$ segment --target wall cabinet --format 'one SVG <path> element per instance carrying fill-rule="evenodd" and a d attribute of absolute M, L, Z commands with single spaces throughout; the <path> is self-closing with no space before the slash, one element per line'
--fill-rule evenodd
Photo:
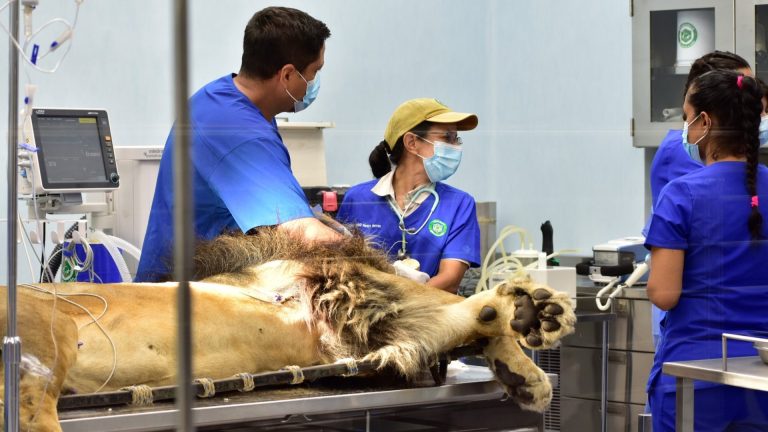
<path fill-rule="evenodd" d="M 634 147 L 657 147 L 669 129 L 681 129 L 683 93 L 691 63 L 702 55 L 715 50 L 735 52 L 747 60 L 761 79 L 768 80 L 768 52 L 766 40 L 766 30 L 768 26 L 768 0 L 634 0 L 632 4 L 633 36 L 633 117 L 630 125 Z"/>

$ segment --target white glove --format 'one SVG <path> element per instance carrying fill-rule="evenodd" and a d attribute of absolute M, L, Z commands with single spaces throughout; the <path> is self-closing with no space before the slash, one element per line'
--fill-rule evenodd
<path fill-rule="evenodd" d="M 428 274 L 414 269 L 405 264 L 403 261 L 398 260 L 392 264 L 395 269 L 395 273 L 399 276 L 404 277 L 423 284 L 427 282 L 431 278 Z"/>

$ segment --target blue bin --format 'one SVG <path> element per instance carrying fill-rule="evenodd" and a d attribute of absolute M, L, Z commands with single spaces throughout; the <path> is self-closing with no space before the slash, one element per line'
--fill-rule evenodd
<path fill-rule="evenodd" d="M 101 283 L 109 283 L 122 282 L 122 278 L 118 269 L 107 249 L 103 244 L 90 244 L 93 254 L 93 271 L 95 275 L 92 282 Z M 75 244 L 75 252 L 80 262 L 84 261 L 86 256 L 85 249 L 81 244 Z M 80 282 L 91 282 L 91 271 L 84 271 L 77 274 L 76 280 Z M 68 242 L 62 247 L 66 250 Z"/>

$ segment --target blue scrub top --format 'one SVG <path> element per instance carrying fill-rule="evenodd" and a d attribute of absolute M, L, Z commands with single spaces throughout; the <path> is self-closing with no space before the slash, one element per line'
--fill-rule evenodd
<path fill-rule="evenodd" d="M 745 162 L 717 162 L 670 182 L 661 192 L 646 241 L 646 246 L 685 251 L 681 298 L 677 305 L 668 312 L 662 324 L 661 336 L 648 382 L 648 390 L 675 391 L 674 378 L 661 374 L 662 362 L 718 358 L 722 355 L 721 336 L 724 332 L 760 336 L 759 332 L 768 332 L 768 242 L 751 242 L 747 222 L 751 211 L 750 200 L 746 190 Z M 757 188 L 764 222 L 763 237 L 768 237 L 768 168 L 759 164 Z M 728 356 L 755 356 L 756 352 L 749 342 L 729 341 Z M 696 381 L 695 388 L 709 387 L 714 384 Z"/>
<path fill-rule="evenodd" d="M 210 240 L 224 231 L 239 230 L 245 232 L 254 227 L 274 225 L 299 218 L 313 217 L 302 189 L 292 173 L 289 154 L 279 134 L 275 121 L 267 121 L 257 107 L 234 86 L 233 75 L 228 75 L 206 85 L 190 98 L 192 130 L 191 143 L 194 204 L 194 226 L 197 239 Z M 168 273 L 172 261 L 173 239 L 173 165 L 174 129 L 167 140 L 161 162 L 139 266 L 135 281 L 140 282 L 156 281 Z"/>
<path fill-rule="evenodd" d="M 656 204 L 661 190 L 671 181 L 705 166 L 690 157 L 683 146 L 681 130 L 671 129 L 661 143 L 654 157 L 650 170 L 650 177 L 652 200 L 652 211 Z M 660 323 L 666 313 L 652 304 L 652 332 L 654 340 L 654 345 L 657 345 L 660 332 Z M 652 217 L 651 215 L 642 231 L 643 235 L 647 237 Z"/>
<path fill-rule="evenodd" d="M 440 259 L 457 259 L 467 261 L 472 268 L 480 265 L 480 232 L 476 214 L 475 201 L 469 194 L 443 183 L 436 183 L 435 190 L 439 196 L 439 202 L 433 214 L 429 214 L 436 199 L 432 194 L 412 213 L 405 217 L 405 226 L 410 229 L 417 229 L 426 221 L 424 228 L 415 235 L 406 234 L 407 252 L 411 257 L 419 261 L 421 271 L 433 276 L 438 274 Z M 393 259 L 401 247 L 402 233 L 399 227 L 399 219 L 385 197 L 374 194 L 371 190 L 379 180 L 373 180 L 354 186 L 348 190 L 337 215 L 339 221 L 353 225 L 359 229 Z"/>
<path fill-rule="evenodd" d="M 703 167 L 704 165 L 692 159 L 685 149 L 682 143 L 682 130 L 670 130 L 661 143 L 654 157 L 650 170 L 650 177 L 652 200 L 654 206 L 658 201 L 659 195 L 662 189 L 671 181 L 698 169 Z"/>

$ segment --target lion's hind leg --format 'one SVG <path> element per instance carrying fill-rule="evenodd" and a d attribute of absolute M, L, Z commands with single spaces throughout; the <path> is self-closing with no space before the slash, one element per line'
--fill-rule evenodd
<path fill-rule="evenodd" d="M 21 354 L 19 390 L 19 421 L 20 431 L 60 431 L 57 410 L 58 399 L 69 368 L 75 363 L 77 354 L 77 328 L 71 317 L 59 310 L 53 313 L 51 298 L 30 296 L 26 291 L 21 291 L 17 308 L 18 329 L 21 342 Z M 0 304 L 0 330 L 5 334 L 5 319 L 6 311 L 5 304 Z M 4 392 L 5 382 L 1 381 L 0 390 Z"/>
<path fill-rule="evenodd" d="M 539 412 L 543 412 L 550 404 L 552 397 L 552 386 L 546 374 L 523 352 L 516 339 L 502 336 L 489 339 L 489 343 L 484 349 L 484 354 L 488 362 L 489 367 L 504 388 L 507 395 L 523 409 Z"/>

